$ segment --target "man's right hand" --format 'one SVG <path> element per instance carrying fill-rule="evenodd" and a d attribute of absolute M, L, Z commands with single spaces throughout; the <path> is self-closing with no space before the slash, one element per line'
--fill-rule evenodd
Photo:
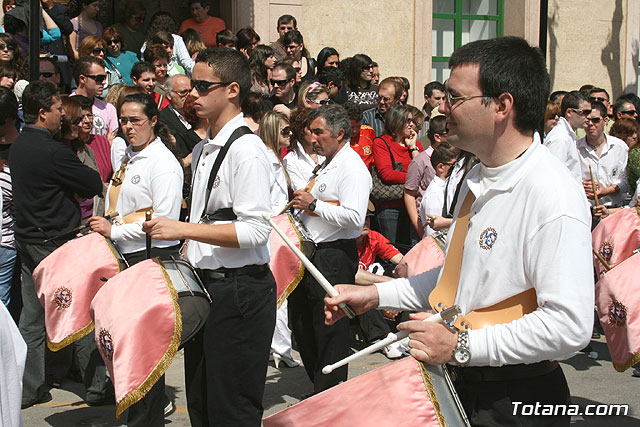
<path fill-rule="evenodd" d="M 379 298 L 376 286 L 339 285 L 335 285 L 335 289 L 339 292 L 339 295 L 332 297 L 327 296 L 324 300 L 325 304 L 325 325 L 332 325 L 340 319 L 345 316 L 344 312 L 340 309 L 339 304 L 344 302 L 352 308 L 356 314 L 361 314 L 379 305 Z"/>

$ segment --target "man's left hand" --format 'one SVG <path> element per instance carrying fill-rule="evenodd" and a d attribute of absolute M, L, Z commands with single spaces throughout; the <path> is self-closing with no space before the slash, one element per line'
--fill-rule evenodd
<path fill-rule="evenodd" d="M 420 312 L 409 315 L 412 320 L 399 324 L 397 329 L 400 330 L 410 331 L 409 340 L 410 354 L 416 359 L 431 365 L 440 365 L 451 361 L 453 352 L 457 344 L 457 333 L 453 331 L 447 326 L 441 323 L 427 322 L 422 320 L 431 316 L 431 313 Z"/>
<path fill-rule="evenodd" d="M 317 199 L 310 193 L 301 189 L 294 192 L 294 197 L 292 206 L 296 209 L 301 209 L 307 212 L 311 212 L 309 209 L 309 204 Z"/>

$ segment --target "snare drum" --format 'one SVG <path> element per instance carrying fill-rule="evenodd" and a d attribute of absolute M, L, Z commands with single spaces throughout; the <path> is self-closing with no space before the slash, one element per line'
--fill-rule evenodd
<path fill-rule="evenodd" d="M 209 314 L 211 298 L 196 272 L 189 262 L 182 258 L 174 256 L 160 258 L 178 295 L 178 304 L 180 308 L 182 320 L 182 329 L 181 346 L 193 337 L 207 321 Z"/>

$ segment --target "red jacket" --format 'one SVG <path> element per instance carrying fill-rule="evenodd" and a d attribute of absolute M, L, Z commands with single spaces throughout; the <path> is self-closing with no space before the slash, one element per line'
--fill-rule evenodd
<path fill-rule="evenodd" d="M 375 139 L 373 145 L 373 152 L 375 165 L 378 173 L 383 182 L 387 184 L 404 184 L 406 179 L 407 170 L 412 158 L 407 147 L 399 144 L 390 135 L 386 134 L 381 137 Z M 389 150 L 390 148 L 395 162 L 402 162 L 403 170 L 399 171 L 393 169 Z M 385 206 L 400 207 L 404 206 L 403 200 L 398 200 L 379 204 Z M 416 140 L 416 147 L 422 152 L 423 148 L 420 142 Z"/>

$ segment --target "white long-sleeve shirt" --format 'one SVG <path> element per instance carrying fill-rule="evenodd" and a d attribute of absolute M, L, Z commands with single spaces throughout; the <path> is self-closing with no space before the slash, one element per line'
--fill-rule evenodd
<path fill-rule="evenodd" d="M 577 138 L 576 134 L 571 127 L 568 122 L 564 117 L 560 117 L 556 125 L 549 133 L 544 140 L 544 144 L 554 156 L 558 158 L 569 170 L 576 181 L 581 181 L 581 172 L 579 159 L 576 142 Z"/>
<path fill-rule="evenodd" d="M 198 223 L 204 212 L 213 213 L 224 208 L 232 208 L 237 218 L 234 223 L 240 248 L 223 247 L 190 240 L 187 245 L 187 256 L 192 265 L 203 269 L 234 268 L 257 264 L 265 264 L 269 262 L 268 240 L 271 227 L 261 214 L 272 212 L 271 197 L 271 165 L 266 146 L 259 137 L 253 134 L 243 135 L 233 143 L 222 163 L 214 182 L 209 200 L 205 201 L 207 185 L 211 170 L 218 154 L 236 128 L 246 125 L 242 113 L 231 119 L 212 140 L 209 131 L 206 138 L 195 146 L 193 152 L 193 162 L 192 195 L 190 222 Z M 232 221 L 214 221 L 213 224 L 226 224 Z"/>
<path fill-rule="evenodd" d="M 292 187 L 294 191 L 305 188 L 313 175 L 313 171 L 317 165 L 311 157 L 305 152 L 303 146 L 298 142 L 295 143 L 298 144 L 298 151 L 291 151 L 284 157 L 283 162 L 289 175 Z M 324 156 L 318 155 L 318 164 L 322 164 L 325 160 Z"/>
<path fill-rule="evenodd" d="M 341 239 L 353 239 L 359 237 L 363 227 L 372 185 L 371 177 L 365 165 L 357 154 L 347 142 L 335 155 L 328 165 L 319 170 L 314 185 L 310 192 L 317 200 L 314 213 L 319 216 L 312 216 L 305 213 L 300 218 L 311 234 L 313 241 L 317 243 L 324 242 L 329 242 Z M 339 207 L 325 201 L 340 201 Z"/>
<path fill-rule="evenodd" d="M 533 143 L 521 157 L 499 168 L 487 168 L 479 163 L 469 172 L 456 209 L 456 217 L 468 190 L 477 197 L 471 208 L 469 230 L 465 238 L 460 279 L 455 301 L 465 314 L 476 309 L 488 307 L 533 287 L 537 295 L 538 309 L 512 322 L 469 331 L 471 366 L 498 366 L 565 358 L 586 345 L 591 335 L 593 316 L 594 292 L 589 209 L 580 184 L 571 179 L 568 170 L 539 141 L 537 135 Z M 414 277 L 377 284 L 381 307 L 393 307 L 411 310 L 429 308 L 428 295 L 436 285 L 442 269 L 435 269 Z M 448 233 L 454 233 L 455 222 Z"/>
<path fill-rule="evenodd" d="M 138 210 L 153 207 L 153 217 L 165 217 L 178 220 L 182 201 L 183 171 L 179 162 L 158 137 L 140 152 L 134 152 L 131 145 L 125 149 L 125 155 L 130 157 L 117 201 L 115 210 L 123 217 Z M 111 238 L 116 244 L 122 253 L 126 254 L 146 249 L 146 234 L 142 230 L 142 221 L 134 223 L 118 225 L 114 222 L 111 229 Z M 167 247 L 179 244 L 179 241 L 152 240 L 152 247 Z M 108 212 L 110 206 L 108 196 L 104 206 Z M 117 163 L 119 169 L 124 158 L 120 158 Z"/>

